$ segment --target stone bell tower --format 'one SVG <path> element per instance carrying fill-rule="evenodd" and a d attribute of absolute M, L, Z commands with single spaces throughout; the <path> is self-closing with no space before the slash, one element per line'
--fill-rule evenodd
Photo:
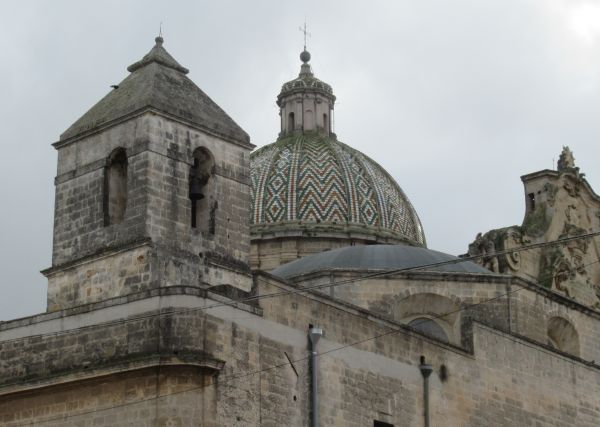
<path fill-rule="evenodd" d="M 187 77 L 188 71 L 164 49 L 162 37 L 157 37 L 155 46 L 139 61 L 128 67 L 130 74 L 109 93 L 63 133 L 54 146 L 58 152 L 52 267 L 42 272 L 48 277 L 48 311 L 55 310 L 164 287 L 191 288 L 228 285 L 247 291 L 250 287 L 248 214 L 250 206 L 249 154 L 253 147 L 247 134 L 215 103 Z"/>

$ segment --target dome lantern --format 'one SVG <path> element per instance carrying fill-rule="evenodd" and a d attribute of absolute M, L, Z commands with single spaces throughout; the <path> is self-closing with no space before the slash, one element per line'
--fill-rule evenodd
<path fill-rule="evenodd" d="M 277 104 L 280 108 L 281 126 L 280 136 L 291 135 L 299 133 L 319 133 L 327 136 L 331 134 L 331 115 L 334 107 L 335 99 L 331 86 L 315 77 L 309 63 L 311 55 L 305 48 L 300 55 L 302 63 L 300 72 L 297 78 L 284 84 L 277 98 Z"/>

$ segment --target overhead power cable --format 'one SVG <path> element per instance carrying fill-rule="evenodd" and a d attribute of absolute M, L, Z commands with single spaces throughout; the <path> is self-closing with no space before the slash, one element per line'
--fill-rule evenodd
<path fill-rule="evenodd" d="M 59 421 L 107 411 L 124 407 L 136 405 L 171 396 L 197 391 L 210 386 L 217 385 L 227 385 L 231 387 L 228 382 L 255 375 L 277 369 L 308 360 L 310 355 L 292 360 L 288 360 L 279 364 L 273 365 L 257 370 L 235 374 L 224 375 L 214 378 L 209 382 L 200 386 L 194 387 L 184 390 L 162 394 L 143 399 L 93 410 L 76 414 L 69 414 L 62 416 L 18 424 L 13 427 L 18 427 L 34 425 L 37 423 L 45 423 Z M 387 331 L 324 351 L 317 354 L 317 357 L 328 356 L 336 352 L 368 342 L 376 339 L 400 333 L 414 333 L 414 327 L 411 327 L 412 331 L 401 328 L 393 329 L 391 328 Z M 435 320 L 494 301 L 507 297 L 526 288 L 525 286 L 517 286 L 515 289 L 475 303 L 466 305 L 454 310 L 439 315 L 433 316 L 430 320 Z M 600 258 L 594 261 L 584 265 L 584 267 L 600 262 Z M 553 278 L 557 276 L 553 274 L 546 277 Z M 156 368 L 160 370 L 160 363 Z"/>
<path fill-rule="evenodd" d="M 209 309 L 227 306 L 233 307 L 237 305 L 280 296 L 304 293 L 308 291 L 330 288 L 375 278 L 407 272 L 423 270 L 449 265 L 457 264 L 482 258 L 492 257 L 552 246 L 582 239 L 586 239 L 600 236 L 600 232 L 593 232 L 576 236 L 567 237 L 548 242 L 537 243 L 489 253 L 470 256 L 416 266 L 380 271 L 360 276 L 324 284 L 313 285 L 264 294 L 251 296 L 229 302 L 222 302 L 199 307 L 167 310 L 156 313 L 151 313 L 89 325 L 81 327 L 16 338 L 0 341 L 0 344 L 26 339 L 61 335 L 88 329 L 133 322 L 150 318 L 178 314 L 184 314 L 192 312 L 209 310 Z"/>

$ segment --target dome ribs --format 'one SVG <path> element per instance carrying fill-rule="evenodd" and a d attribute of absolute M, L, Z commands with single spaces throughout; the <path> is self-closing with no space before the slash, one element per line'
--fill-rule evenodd
<path fill-rule="evenodd" d="M 299 218 L 320 222 L 347 222 L 348 205 L 344 196 L 345 187 L 341 178 L 341 172 L 334 156 L 327 143 L 314 138 L 305 138 L 304 151 L 300 163 L 300 172 L 298 184 L 300 213 Z"/>
<path fill-rule="evenodd" d="M 297 220 L 297 206 L 299 205 L 297 193 L 297 190 L 299 179 L 298 175 L 299 173 L 298 169 L 300 154 L 303 147 L 303 138 L 299 136 L 295 137 L 291 154 L 291 165 L 289 173 L 288 188 L 287 193 L 288 197 L 287 214 L 287 220 Z"/>
<path fill-rule="evenodd" d="M 266 222 L 279 222 L 285 220 L 288 195 L 288 178 L 290 175 L 290 170 L 292 161 L 292 151 L 286 146 L 283 150 L 279 150 L 272 163 L 266 184 L 264 206 L 264 218 Z"/>
<path fill-rule="evenodd" d="M 333 138 L 307 134 L 298 134 L 291 136 L 282 136 L 274 143 L 251 154 L 251 166 L 252 184 L 261 188 L 254 188 L 252 227 L 256 236 L 288 235 L 299 236 L 308 231 L 307 237 L 312 238 L 325 233 L 326 237 L 337 236 L 343 239 L 371 239 L 375 242 L 405 242 L 418 246 L 425 245 L 425 239 L 419 219 L 410 202 L 391 176 L 374 161 L 362 153 Z"/>
<path fill-rule="evenodd" d="M 360 215 L 359 211 L 357 189 L 352 175 L 351 166 L 352 163 L 348 153 L 341 151 L 339 145 L 335 144 L 331 144 L 331 146 L 343 173 L 346 192 L 345 191 L 348 208 L 348 221 L 351 223 L 360 223 Z"/>
<path fill-rule="evenodd" d="M 348 165 L 355 189 L 355 193 L 349 196 L 353 196 L 353 203 L 356 207 L 360 216 L 357 216 L 356 223 L 365 223 L 371 226 L 381 226 L 381 217 L 380 210 L 374 190 L 374 184 L 364 165 L 364 160 L 359 152 L 343 144 L 340 143 L 335 145 L 338 157 L 344 159 L 344 163 Z"/>
<path fill-rule="evenodd" d="M 271 169 L 273 159 L 277 153 L 276 147 L 272 146 L 267 146 L 257 152 L 256 155 L 251 157 L 251 168 L 253 172 L 251 176 L 252 189 L 251 194 L 251 200 L 253 209 L 251 213 L 253 223 L 258 223 L 264 221 L 264 204 L 266 199 L 265 194 L 265 181 L 267 178 Z"/>

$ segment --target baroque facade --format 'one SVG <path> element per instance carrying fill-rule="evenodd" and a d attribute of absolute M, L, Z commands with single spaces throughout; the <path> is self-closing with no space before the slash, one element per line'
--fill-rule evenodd
<path fill-rule="evenodd" d="M 600 200 L 575 165 L 572 152 L 564 147 L 557 169 L 524 175 L 526 208 L 523 224 L 479 234 L 462 259 L 427 248 L 424 230 L 414 207 L 392 177 L 374 160 L 338 140 L 330 127 L 335 101 L 332 87 L 316 78 L 310 66 L 310 54 L 304 49 L 299 77 L 284 84 L 277 100 L 282 121 L 278 140 L 255 151 L 247 134 L 185 74 L 189 73 L 165 49 L 160 36 L 148 54 L 128 68 L 129 76 L 64 132 L 54 146 L 58 151 L 52 266 L 42 272 L 48 279 L 47 312 L 0 324 L 0 424 L 8 426 L 425 426 L 597 426 L 600 422 L 600 254 L 595 233 L 600 232 Z"/>

